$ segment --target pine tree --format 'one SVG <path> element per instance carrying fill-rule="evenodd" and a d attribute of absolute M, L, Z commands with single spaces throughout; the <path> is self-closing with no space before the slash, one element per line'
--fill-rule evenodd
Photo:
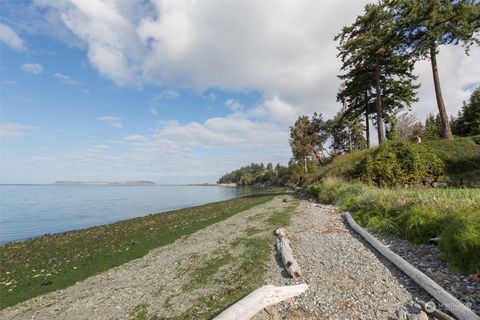
<path fill-rule="evenodd" d="M 410 107 L 415 100 L 415 91 L 419 87 L 413 83 L 416 78 L 413 74 L 413 63 L 407 55 L 400 55 L 398 50 L 401 46 L 400 40 L 397 36 L 393 27 L 393 14 L 382 2 L 378 4 L 366 4 L 364 14 L 357 17 L 356 21 L 350 26 L 343 28 L 341 33 L 334 38 L 340 41 L 338 48 L 342 64 L 341 69 L 344 73 L 339 76 L 343 81 L 343 85 L 337 96 L 337 100 L 345 103 L 347 108 L 346 115 L 351 115 L 355 118 L 364 113 L 367 124 L 369 115 L 373 113 L 377 126 L 379 145 L 385 141 L 384 123 L 389 114 L 403 107 Z"/>
<path fill-rule="evenodd" d="M 458 116 L 454 122 L 454 131 L 456 135 L 463 136 L 467 136 L 480 135 L 480 87 L 478 87 L 471 95 L 468 103 L 464 103 L 460 112 Z"/>
<path fill-rule="evenodd" d="M 447 139 L 453 138 L 441 89 L 437 60 L 438 48 L 445 44 L 462 44 L 467 54 L 471 45 L 479 43 L 478 34 L 480 26 L 480 2 L 473 0 L 430 0 L 426 1 L 410 0 L 387 0 L 387 6 L 393 10 L 395 22 L 395 29 L 403 44 L 401 49 L 416 59 L 429 59 L 431 63 L 436 98 L 442 126 L 442 136 Z"/>

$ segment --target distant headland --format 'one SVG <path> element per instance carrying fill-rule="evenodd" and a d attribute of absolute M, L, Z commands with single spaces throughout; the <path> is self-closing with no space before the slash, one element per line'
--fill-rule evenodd
<path fill-rule="evenodd" d="M 60 185 L 136 185 L 141 186 L 156 185 L 156 183 L 151 181 L 57 181 L 53 184 Z"/>

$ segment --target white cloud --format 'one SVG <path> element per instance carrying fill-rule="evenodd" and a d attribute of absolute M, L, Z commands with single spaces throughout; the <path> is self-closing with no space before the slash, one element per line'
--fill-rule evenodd
<path fill-rule="evenodd" d="M 459 46 L 444 46 L 440 48 L 440 53 L 437 58 L 441 85 L 443 96 L 448 114 L 456 114 L 461 107 L 463 101 L 468 100 L 471 94 L 476 87 L 480 86 L 480 63 L 480 47 L 472 48 L 469 56 L 465 55 L 464 50 Z M 435 95 L 430 60 L 418 62 L 415 67 L 415 72 L 420 76 L 418 81 L 421 85 L 419 92 L 419 102 L 412 107 L 422 122 L 429 113 L 437 113 L 438 111 Z"/>
<path fill-rule="evenodd" d="M 133 143 L 146 142 L 148 140 L 145 136 L 139 135 L 130 135 L 132 136 L 127 136 L 122 139 L 125 142 Z"/>
<path fill-rule="evenodd" d="M 77 36 L 87 49 L 90 63 L 103 75 L 120 85 L 142 86 L 152 84 L 167 88 L 192 89 L 200 93 L 212 88 L 222 90 L 245 91 L 254 90 L 263 94 L 262 109 L 257 110 L 273 117 L 273 121 L 284 121 L 300 114 L 310 114 L 315 111 L 331 116 L 339 110 L 339 104 L 335 101 L 339 83 L 337 76 L 340 66 L 333 37 L 340 31 L 341 27 L 352 23 L 367 1 L 237 1 L 233 2 L 189 1 L 148 1 L 140 2 L 80 1 L 76 0 L 62 1 L 37 0 L 37 4 L 48 8 L 50 15 L 60 17 L 54 21 L 57 27 L 60 21 L 68 32 Z M 454 114 L 469 91 L 465 86 L 473 82 L 478 82 L 478 60 L 480 49 L 475 46 L 470 57 L 465 56 L 460 48 L 442 47 L 439 59 L 439 65 L 445 98 L 450 112 Z M 419 82 L 423 84 L 420 94 L 421 102 L 415 107 L 421 117 L 426 109 L 433 111 L 431 100 L 433 93 L 430 85 L 431 76 L 427 62 L 417 65 L 420 76 Z M 158 99 L 175 98 L 179 94 L 171 89 L 159 94 Z"/>
<path fill-rule="evenodd" d="M 7 122 L 5 123 L 0 123 L 0 138 L 11 138 L 25 135 L 32 128 L 29 126 L 11 122 Z"/>
<path fill-rule="evenodd" d="M 295 114 L 317 111 L 333 115 L 338 107 L 335 97 L 339 82 L 336 77 L 339 65 L 333 38 L 343 25 L 351 23 L 366 1 L 336 2 L 332 1 L 266 2 L 158 1 L 137 3 L 127 2 L 74 1 L 70 2 L 40 1 L 42 5 L 59 12 L 66 28 L 84 42 L 88 50 L 89 61 L 103 75 L 122 85 L 141 86 L 151 84 L 172 88 L 191 89 L 201 93 L 209 88 L 238 91 L 253 90 L 262 92 L 267 100 L 277 98 L 292 108 Z M 104 15 L 97 12 L 109 12 Z"/>
<path fill-rule="evenodd" d="M 67 85 L 77 86 L 82 84 L 82 82 L 77 80 L 72 79 L 70 76 L 60 73 L 55 73 L 54 72 L 53 77 L 62 83 L 66 84 Z"/>
<path fill-rule="evenodd" d="M 179 93 L 173 90 L 165 90 L 160 94 L 154 97 L 154 101 L 158 100 L 167 99 L 174 99 L 179 97 L 180 95 Z"/>
<path fill-rule="evenodd" d="M 233 99 L 229 99 L 225 101 L 225 105 L 232 111 L 234 112 L 238 112 L 244 110 L 244 106 L 237 100 Z"/>
<path fill-rule="evenodd" d="M 10 27 L 4 24 L 0 23 L 0 42 L 1 42 L 14 49 L 18 51 L 22 51 L 26 50 L 25 46 L 23 41 L 14 30 Z"/>
<path fill-rule="evenodd" d="M 123 128 L 123 124 L 122 119 L 121 119 L 117 117 L 109 116 L 103 116 L 97 119 L 100 120 L 104 121 L 112 127 L 116 129 L 120 129 Z"/>
<path fill-rule="evenodd" d="M 150 106 L 150 111 L 152 115 L 157 116 L 158 114 L 158 112 L 156 108 L 152 106 L 151 108 Z"/>
<path fill-rule="evenodd" d="M 23 64 L 21 67 L 22 71 L 33 74 L 38 75 L 43 73 L 44 69 L 42 65 L 37 63 L 31 63 L 27 64 Z"/>

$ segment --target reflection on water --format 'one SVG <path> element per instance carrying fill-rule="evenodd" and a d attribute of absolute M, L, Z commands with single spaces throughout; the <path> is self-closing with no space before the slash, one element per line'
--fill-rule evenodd
<path fill-rule="evenodd" d="M 149 214 L 234 198 L 253 192 L 249 189 L 211 186 L 76 186 L 51 185 L 0 185 L 0 243 L 24 239 L 42 235 L 48 233 L 53 233 L 89 227 Z"/>

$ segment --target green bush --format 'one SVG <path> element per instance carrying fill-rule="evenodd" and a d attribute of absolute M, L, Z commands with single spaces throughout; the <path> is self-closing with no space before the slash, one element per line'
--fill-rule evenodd
<path fill-rule="evenodd" d="M 468 208 L 457 211 L 455 215 L 452 216 L 442 234 L 440 245 L 441 250 L 444 252 L 451 265 L 458 270 L 473 273 L 480 271 L 480 207 L 476 208 Z"/>
<path fill-rule="evenodd" d="M 436 181 L 443 171 L 443 162 L 437 157 L 433 151 L 424 145 L 416 143 L 411 143 L 399 140 L 387 142 L 378 147 L 373 153 L 364 160 L 363 164 L 364 180 L 368 183 L 374 183 L 380 186 L 392 186 L 411 185 L 421 183 L 425 183 L 429 180 Z"/>

